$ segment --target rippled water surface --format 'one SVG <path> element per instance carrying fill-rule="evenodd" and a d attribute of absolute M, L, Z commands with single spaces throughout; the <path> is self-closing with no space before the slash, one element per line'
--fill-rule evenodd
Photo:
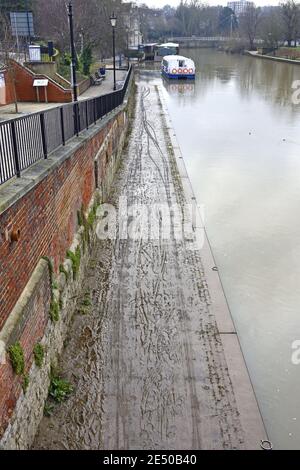
<path fill-rule="evenodd" d="M 300 337 L 300 105 L 296 106 L 291 103 L 293 80 L 300 80 L 300 67 L 242 56 L 233 56 L 211 50 L 188 50 L 181 53 L 194 59 L 199 70 L 196 83 L 164 83 L 168 106 L 199 204 L 204 204 L 207 231 L 217 260 L 228 301 L 239 333 L 243 349 L 268 432 L 276 448 L 300 448 L 300 366 L 292 363 L 292 343 Z"/>

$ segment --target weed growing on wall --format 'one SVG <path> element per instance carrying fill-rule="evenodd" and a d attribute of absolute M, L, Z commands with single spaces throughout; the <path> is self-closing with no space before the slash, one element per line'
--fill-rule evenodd
<path fill-rule="evenodd" d="M 23 349 L 20 343 L 18 342 L 9 347 L 8 353 L 9 351 L 9 355 L 12 365 L 14 371 L 17 375 L 22 376 L 24 372 L 25 368 L 25 362 Z"/>
<path fill-rule="evenodd" d="M 79 272 L 81 259 L 81 251 L 79 245 L 76 249 L 75 253 L 74 254 L 71 250 L 67 251 L 67 258 L 71 260 L 72 264 L 73 276 L 74 280 L 76 279 Z"/>
<path fill-rule="evenodd" d="M 41 368 L 43 364 L 45 352 L 44 351 L 44 347 L 39 343 L 37 343 L 34 347 L 34 351 L 33 349 L 35 364 L 40 368 Z"/>

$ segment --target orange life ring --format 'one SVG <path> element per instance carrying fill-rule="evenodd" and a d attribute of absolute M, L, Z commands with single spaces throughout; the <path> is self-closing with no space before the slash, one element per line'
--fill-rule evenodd
<path fill-rule="evenodd" d="M 182 74 L 182 69 L 178 69 L 178 73 L 181 74 Z"/>
<path fill-rule="evenodd" d="M 189 73 L 192 74 L 194 73 L 194 71 L 191 67 L 191 69 L 189 69 Z"/>
<path fill-rule="evenodd" d="M 188 74 L 189 72 L 187 68 L 186 68 L 183 70 L 184 74 Z"/>

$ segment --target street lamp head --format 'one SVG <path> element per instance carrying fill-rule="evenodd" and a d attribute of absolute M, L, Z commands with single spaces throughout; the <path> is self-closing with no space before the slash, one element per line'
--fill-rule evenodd
<path fill-rule="evenodd" d="M 113 28 L 115 28 L 117 23 L 117 18 L 114 12 L 113 13 L 110 18 L 111 24 Z"/>

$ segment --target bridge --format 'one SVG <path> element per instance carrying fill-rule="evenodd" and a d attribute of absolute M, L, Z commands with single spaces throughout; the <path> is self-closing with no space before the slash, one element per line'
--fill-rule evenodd
<path fill-rule="evenodd" d="M 232 37 L 220 36 L 192 36 L 190 37 L 177 37 L 169 38 L 169 41 L 176 42 L 187 47 L 195 48 L 198 47 L 216 47 L 216 46 L 221 44 L 225 44 L 228 42 L 233 40 L 233 38 Z M 236 39 L 240 41 L 239 37 L 234 39 Z"/>
<path fill-rule="evenodd" d="M 168 39 L 169 41 L 180 42 L 178 43 L 185 42 L 193 41 L 198 42 L 226 42 L 233 39 L 232 37 L 218 36 L 211 36 L 207 37 L 203 36 L 197 37 L 199 36 L 193 36 L 189 37 L 173 37 Z M 234 39 L 238 39 L 240 38 L 236 38 Z"/>
<path fill-rule="evenodd" d="M 173 37 L 168 39 L 168 41 L 176 42 L 183 46 L 192 48 L 211 47 L 215 47 L 222 44 L 225 44 L 231 41 L 239 42 L 247 44 L 247 39 L 242 37 L 218 36 L 193 36 L 189 37 L 183 36 L 185 37 Z M 261 39 L 256 39 L 254 44 L 262 44 L 264 41 Z"/>

